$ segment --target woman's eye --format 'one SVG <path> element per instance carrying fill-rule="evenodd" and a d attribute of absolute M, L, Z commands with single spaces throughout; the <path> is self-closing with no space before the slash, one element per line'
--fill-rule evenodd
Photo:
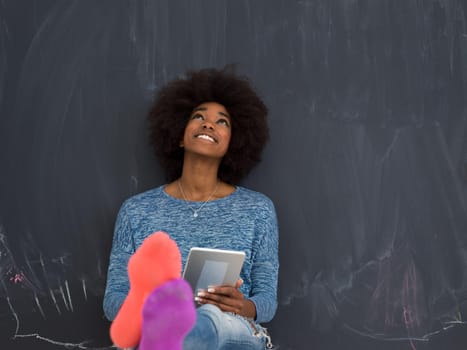
<path fill-rule="evenodd" d="M 227 127 L 231 125 L 229 123 L 228 120 L 224 119 L 221 119 L 216 123 L 221 124 L 227 126 Z"/>
<path fill-rule="evenodd" d="M 194 113 L 196 114 L 192 115 L 191 119 L 204 119 L 203 115 L 202 115 L 198 113 Z"/>

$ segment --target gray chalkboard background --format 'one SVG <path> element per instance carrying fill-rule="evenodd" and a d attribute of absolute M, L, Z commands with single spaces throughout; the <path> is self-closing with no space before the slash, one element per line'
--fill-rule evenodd
<path fill-rule="evenodd" d="M 0 349 L 109 349 L 108 326 L 101 307 L 114 220 L 123 199 L 164 182 L 163 175 L 148 145 L 145 118 L 154 93 L 160 86 L 191 68 L 218 67 L 237 62 L 239 71 L 249 76 L 270 108 L 271 139 L 261 163 L 243 184 L 263 192 L 275 201 L 280 223 L 280 281 L 279 308 L 274 321 L 267 325 L 277 346 L 282 350 L 316 349 L 403 350 L 467 349 L 466 303 L 467 297 L 467 2 L 463 0 L 212 0 L 208 1 L 142 0 L 61 1 L 57 0 L 0 0 Z"/>

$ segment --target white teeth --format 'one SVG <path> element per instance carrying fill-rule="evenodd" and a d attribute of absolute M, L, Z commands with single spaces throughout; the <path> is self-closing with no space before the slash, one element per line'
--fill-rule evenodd
<path fill-rule="evenodd" d="M 202 135 L 198 135 L 197 138 L 201 138 L 212 142 L 215 142 L 215 140 L 211 137 L 207 135 L 201 134 Z"/>

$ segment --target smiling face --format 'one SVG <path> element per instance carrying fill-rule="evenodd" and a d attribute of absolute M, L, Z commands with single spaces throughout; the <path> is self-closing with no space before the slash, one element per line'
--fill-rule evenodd
<path fill-rule="evenodd" d="M 227 152 L 231 136 L 231 120 L 229 114 L 223 105 L 215 102 L 206 102 L 196 107 L 191 114 L 185 129 L 183 140 L 180 144 L 185 148 L 185 153 L 189 152 L 210 157 L 221 159 Z"/>

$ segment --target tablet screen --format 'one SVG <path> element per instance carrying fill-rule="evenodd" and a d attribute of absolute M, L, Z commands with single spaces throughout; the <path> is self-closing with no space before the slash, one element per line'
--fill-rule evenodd
<path fill-rule="evenodd" d="M 190 251 L 183 274 L 183 278 L 189 282 L 194 292 L 202 289 L 206 289 L 210 286 L 223 285 L 234 285 L 238 279 L 245 257 L 245 253 L 240 251 L 225 250 L 205 248 L 193 247 Z"/>
<path fill-rule="evenodd" d="M 212 285 L 222 285 L 225 277 L 227 273 L 228 266 L 228 262 L 220 261 L 206 260 L 202 268 L 195 290 L 203 289 L 207 286 Z"/>

